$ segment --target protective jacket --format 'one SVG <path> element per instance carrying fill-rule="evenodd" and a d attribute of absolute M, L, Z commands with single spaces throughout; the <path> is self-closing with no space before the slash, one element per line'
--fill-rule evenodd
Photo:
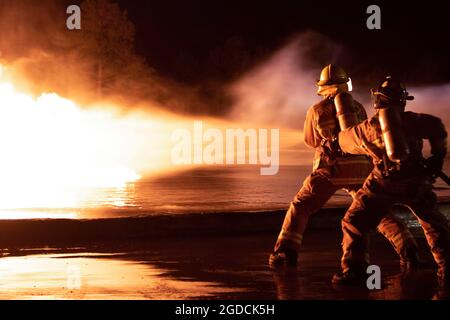
<path fill-rule="evenodd" d="M 339 133 L 339 143 L 341 150 L 345 153 L 360 155 L 370 155 L 374 164 L 374 175 L 379 176 L 387 173 L 386 170 L 392 170 L 392 177 L 410 177 L 412 172 L 416 178 L 424 178 L 424 159 L 422 153 L 424 139 L 429 140 L 431 148 L 431 154 L 436 156 L 445 157 L 447 150 L 447 133 L 443 124 L 439 118 L 426 114 L 420 114 L 412 112 L 402 112 L 402 122 L 403 130 L 410 152 L 408 159 L 394 170 L 391 168 L 396 166 L 387 159 L 379 120 L 377 115 L 348 130 L 345 130 Z"/>
<path fill-rule="evenodd" d="M 330 171 L 330 178 L 333 183 L 345 187 L 352 185 L 361 185 L 369 173 L 371 168 L 366 157 L 362 156 L 342 155 L 338 149 L 332 147 L 331 141 L 337 138 L 340 129 L 336 114 L 336 109 L 332 98 L 326 98 L 310 108 L 307 113 L 304 126 L 304 141 L 307 146 L 315 149 L 315 153 L 313 163 L 313 172 L 321 167 Z M 353 99 L 353 108 L 359 123 L 367 119 L 367 115 L 362 105 Z"/>

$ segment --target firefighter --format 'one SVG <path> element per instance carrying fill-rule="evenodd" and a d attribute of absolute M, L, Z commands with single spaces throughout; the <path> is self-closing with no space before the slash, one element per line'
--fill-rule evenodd
<path fill-rule="evenodd" d="M 342 152 L 369 155 L 373 160 L 374 168 L 362 187 L 356 194 L 350 207 L 342 220 L 343 240 L 342 244 L 343 254 L 341 261 L 342 270 L 333 277 L 333 284 L 365 285 L 367 277 L 366 268 L 369 262 L 366 247 L 366 234 L 381 222 L 386 213 L 390 212 L 394 204 L 401 204 L 406 206 L 414 213 L 423 229 L 434 259 L 438 266 L 438 278 L 440 286 L 449 287 L 449 229 L 447 220 L 438 210 L 436 196 L 432 189 L 436 176 L 441 172 L 447 151 L 447 133 L 441 120 L 431 115 L 405 111 L 406 102 L 413 99 L 399 81 L 392 77 L 387 77 L 376 89 L 372 89 L 372 97 L 376 113 L 373 117 L 352 128 L 339 132 L 338 141 Z M 431 148 L 431 157 L 424 159 L 422 151 L 424 138 L 429 141 Z"/>
<path fill-rule="evenodd" d="M 332 196 L 338 189 L 345 189 L 352 195 L 359 189 L 372 168 L 369 160 L 364 156 L 341 155 L 338 149 L 333 147 L 336 136 L 340 129 L 340 125 L 347 126 L 341 121 L 346 119 L 355 122 L 351 125 L 357 124 L 368 118 L 362 104 L 354 100 L 349 93 L 349 87 L 350 79 L 343 69 L 338 66 L 332 64 L 325 67 L 321 72 L 317 93 L 324 98 L 308 110 L 304 126 L 304 141 L 307 146 L 315 149 L 313 171 L 305 180 L 301 188 L 291 203 L 286 215 L 273 252 L 269 258 L 269 264 L 272 268 L 289 267 L 296 267 L 299 250 L 301 246 L 304 232 L 310 216 L 319 210 Z M 413 237 L 402 221 L 389 214 L 380 221 L 378 229 L 391 243 L 400 257 L 400 263 L 403 268 L 417 267 L 417 246 Z M 336 111 L 337 102 L 348 104 L 346 108 L 340 108 Z M 353 120 L 349 116 L 353 115 Z"/>

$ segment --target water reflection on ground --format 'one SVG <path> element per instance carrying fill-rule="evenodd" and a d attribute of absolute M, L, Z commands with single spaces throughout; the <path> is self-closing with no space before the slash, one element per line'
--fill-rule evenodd
<path fill-rule="evenodd" d="M 267 268 L 267 255 L 273 243 L 273 236 L 259 235 L 245 237 L 205 238 L 138 243 L 99 245 L 89 248 L 20 251 L 23 255 L 0 257 L 0 299 L 288 299 L 292 300 L 303 299 L 429 299 L 446 298 L 445 294 L 435 290 L 436 282 L 432 266 L 405 278 L 400 275 L 395 254 L 386 241 L 377 237 L 372 246 L 373 262 L 381 266 L 384 289 L 372 291 L 361 289 L 333 288 L 330 284 L 331 275 L 337 270 L 339 262 L 339 233 L 335 234 L 312 234 L 305 237 L 305 245 L 300 260 L 300 268 L 296 271 L 273 272 Z M 421 239 L 422 256 L 430 262 L 430 256 L 426 254 L 424 243 Z"/>
<path fill-rule="evenodd" d="M 212 282 L 197 281 L 186 278 L 182 279 L 172 278 L 166 275 L 167 271 L 145 263 L 123 259 L 120 255 L 102 254 L 64 254 L 34 255 L 23 257 L 0 258 L 0 299 L 177 299 L 206 298 L 219 292 L 230 292 L 234 289 L 225 289 Z"/>

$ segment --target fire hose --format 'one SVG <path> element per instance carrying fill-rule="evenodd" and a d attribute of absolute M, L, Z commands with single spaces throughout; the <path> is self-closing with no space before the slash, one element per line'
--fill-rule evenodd
<path fill-rule="evenodd" d="M 440 178 L 448 185 L 450 186 L 450 177 L 446 175 L 443 171 L 441 171 L 436 175 Z"/>

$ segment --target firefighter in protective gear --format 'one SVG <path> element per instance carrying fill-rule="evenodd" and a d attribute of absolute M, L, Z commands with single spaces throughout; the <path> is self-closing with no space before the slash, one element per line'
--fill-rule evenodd
<path fill-rule="evenodd" d="M 272 268 L 276 268 L 288 266 L 295 267 L 297 263 L 298 252 L 301 246 L 304 232 L 310 216 L 318 211 L 332 196 L 338 189 L 345 189 L 352 195 L 359 189 L 372 168 L 369 160 L 364 156 L 342 155 L 336 146 L 336 137 L 340 130 L 338 117 L 335 106 L 335 102 L 342 101 L 351 104 L 345 108 L 340 108 L 343 119 L 348 115 L 348 108 L 352 110 L 356 125 L 368 118 L 362 105 L 353 99 L 349 93 L 348 83 L 350 79 L 341 67 L 334 65 L 328 65 L 322 70 L 320 78 L 317 83 L 318 87 L 318 94 L 324 98 L 308 110 L 304 126 L 304 141 L 307 146 L 315 149 L 313 171 L 305 180 L 301 188 L 291 203 L 286 215 L 273 252 L 269 259 L 269 264 Z M 413 237 L 402 221 L 392 215 L 388 215 L 381 220 L 378 229 L 393 245 L 400 258 L 401 264 L 407 267 L 414 267 L 417 263 L 417 247 Z"/>
<path fill-rule="evenodd" d="M 365 285 L 367 277 L 366 268 L 369 263 L 366 248 L 366 234 L 380 223 L 391 210 L 394 204 L 401 204 L 406 206 L 415 214 L 419 221 L 438 267 L 438 279 L 441 286 L 449 286 L 449 229 L 447 220 L 438 210 L 436 196 L 432 189 L 435 174 L 442 170 L 443 161 L 447 152 L 447 133 L 441 120 L 431 115 L 405 112 L 406 101 L 413 99 L 399 81 L 388 76 L 377 89 L 372 89 L 372 93 L 376 115 L 356 126 L 340 132 L 338 138 L 341 151 L 352 154 L 369 155 L 373 160 L 374 168 L 362 187 L 355 196 L 352 204 L 342 220 L 343 240 L 342 244 L 343 254 L 341 261 L 341 272 L 334 276 L 333 284 L 358 284 Z M 422 154 L 423 140 L 429 140 L 432 157 L 425 160 Z M 397 150 L 387 150 L 390 148 L 397 148 Z M 393 114 L 386 113 L 387 109 Z M 395 123 L 399 118 L 401 122 Z M 399 116 L 393 116 L 397 112 Z"/>

